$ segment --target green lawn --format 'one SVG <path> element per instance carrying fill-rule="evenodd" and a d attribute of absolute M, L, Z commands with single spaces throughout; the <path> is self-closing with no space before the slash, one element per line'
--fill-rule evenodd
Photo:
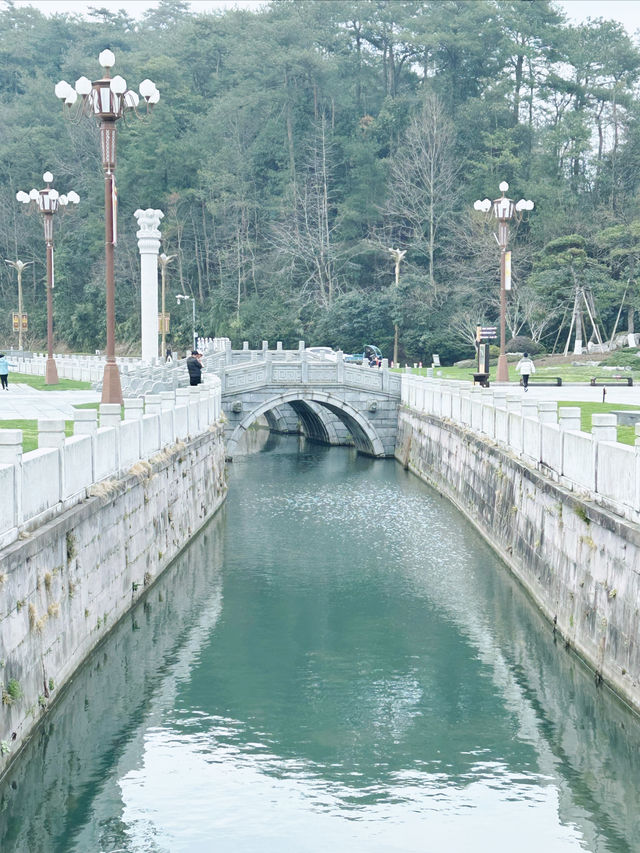
<path fill-rule="evenodd" d="M 0 429 L 21 429 L 23 432 L 23 454 L 38 448 L 38 420 L 30 420 L 10 419 L 8 420 L 0 420 Z M 74 422 L 68 419 L 65 423 L 65 434 L 69 436 L 73 435 L 73 428 Z"/>
<path fill-rule="evenodd" d="M 592 424 L 592 415 L 595 413 L 609 413 L 616 410 L 638 410 L 640 406 L 625 404 L 590 402 L 563 401 L 558 403 L 558 407 L 579 407 L 581 410 L 581 429 L 586 432 L 591 432 Z M 635 430 L 634 426 L 618 426 L 618 441 L 633 446 L 635 443 Z"/>
<path fill-rule="evenodd" d="M 8 419 L 6 420 L 0 420 L 0 429 L 21 429 L 23 432 L 23 454 L 38 448 L 38 421 L 35 419 Z M 73 435 L 74 424 L 74 420 L 65 420 L 65 434 L 69 436 Z M 84 409 L 98 409 L 99 403 L 86 403 L 75 406 L 73 408 Z M 122 409 L 122 416 L 124 413 L 124 406 Z"/>
<path fill-rule="evenodd" d="M 17 383 L 26 384 L 38 390 L 47 391 L 74 390 L 92 390 L 92 385 L 88 382 L 84 382 L 66 379 L 60 379 L 58 384 L 54 385 L 46 385 L 44 376 L 16 373 L 18 372 L 10 372 L 9 377 L 9 385 Z"/>

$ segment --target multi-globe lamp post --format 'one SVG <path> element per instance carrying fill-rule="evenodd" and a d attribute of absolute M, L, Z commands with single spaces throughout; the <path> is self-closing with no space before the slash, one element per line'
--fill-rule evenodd
<path fill-rule="evenodd" d="M 137 110 L 141 99 L 136 92 L 127 88 L 126 80 L 120 76 L 111 77 L 110 72 L 115 63 L 115 57 L 111 50 L 103 50 L 98 57 L 104 73 L 101 78 L 93 82 L 86 77 L 80 77 L 73 87 L 65 81 L 58 82 L 55 87 L 55 95 L 63 101 L 66 114 L 71 120 L 77 121 L 86 116 L 96 118 L 100 129 L 102 163 L 105 174 L 105 256 L 106 278 L 106 361 L 103 380 L 102 403 L 122 403 L 120 376 L 115 358 L 115 301 L 114 250 L 117 240 L 117 200 L 115 182 L 116 152 L 116 121 L 132 112 L 139 118 L 145 118 Z M 146 78 L 139 86 L 140 95 L 146 105 L 146 118 L 150 115 L 152 108 L 159 100 L 159 93 L 154 83 Z"/>
<path fill-rule="evenodd" d="M 79 203 L 79 196 L 73 191 L 60 195 L 58 191 L 50 186 L 53 180 L 53 175 L 48 171 L 43 174 L 43 179 L 47 185 L 43 190 L 32 189 L 28 194 L 21 190 L 16 195 L 16 199 L 26 205 L 32 204 L 38 207 L 43 216 L 46 251 L 47 291 L 47 347 L 48 351 L 45 372 L 45 384 L 50 385 L 58 384 L 58 376 L 56 364 L 53 355 L 53 303 L 52 292 L 54 285 L 53 236 L 53 215 L 70 203 L 75 204 Z"/>
<path fill-rule="evenodd" d="M 495 236 L 500 249 L 500 352 L 497 367 L 497 382 L 508 382 L 508 366 L 505 347 L 506 329 L 506 290 L 511 289 L 510 253 L 507 249 L 510 232 L 509 225 L 512 221 L 519 225 L 525 212 L 533 210 L 534 206 L 533 201 L 521 199 L 516 203 L 506 196 L 509 186 L 507 182 L 501 182 L 499 188 L 502 193 L 501 197 L 492 201 L 487 199 L 474 201 L 474 210 L 486 214 L 491 214 L 497 223 L 497 232 Z"/>

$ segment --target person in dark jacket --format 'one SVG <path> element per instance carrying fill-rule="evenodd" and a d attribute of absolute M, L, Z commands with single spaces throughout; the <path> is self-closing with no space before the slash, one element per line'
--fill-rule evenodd
<path fill-rule="evenodd" d="M 203 367 L 200 358 L 201 358 L 200 354 L 197 350 L 193 350 L 191 355 L 187 360 L 187 367 L 191 386 L 195 386 L 201 384 L 202 380 L 201 376 Z"/>

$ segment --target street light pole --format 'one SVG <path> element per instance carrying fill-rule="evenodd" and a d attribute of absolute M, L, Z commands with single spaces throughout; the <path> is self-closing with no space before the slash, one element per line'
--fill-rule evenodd
<path fill-rule="evenodd" d="M 399 290 L 399 276 L 400 264 L 406 254 L 406 250 L 390 248 L 388 250 L 394 259 L 395 269 L 395 278 L 396 298 Z M 393 361 L 393 366 L 398 367 L 398 356 L 399 330 L 398 323 L 394 322 L 394 338 Z"/>
<path fill-rule="evenodd" d="M 184 300 L 191 300 L 192 308 L 192 345 L 194 350 L 197 349 L 196 330 L 195 300 L 194 298 L 189 295 L 185 294 L 176 294 L 176 299 L 179 305 Z"/>
<path fill-rule="evenodd" d="M 23 351 L 23 340 L 22 336 L 23 330 L 23 310 L 22 287 L 22 273 L 25 267 L 34 262 L 23 262 L 20 260 L 12 261 L 8 259 L 4 262 L 13 267 L 17 271 L 18 293 L 18 314 L 19 318 L 18 331 L 18 347 L 19 351 Z"/>
<path fill-rule="evenodd" d="M 36 203 L 43 216 L 46 251 L 47 291 L 47 346 L 48 352 L 45 373 L 45 385 L 55 385 L 59 382 L 56 364 L 53 355 L 53 309 L 52 292 L 54 285 L 53 247 L 53 215 L 59 210 L 59 206 L 65 207 L 70 202 L 76 205 L 79 201 L 79 196 L 73 191 L 61 196 L 50 184 L 53 180 L 53 175 L 48 171 L 43 174 L 43 179 L 47 185 L 43 190 L 32 189 L 29 194 L 23 191 L 17 191 L 16 199 L 25 204 Z M 20 316 L 20 327 L 22 323 L 22 316 Z"/>
<path fill-rule="evenodd" d="M 175 257 L 175 255 L 168 256 L 163 252 L 158 259 L 161 269 L 161 314 L 162 318 L 161 323 L 161 358 L 164 359 L 166 354 L 166 330 L 165 307 L 166 277 L 166 267 Z"/>
<path fill-rule="evenodd" d="M 115 57 L 111 50 L 103 50 L 98 57 L 105 75 L 93 83 L 86 77 L 80 77 L 72 88 L 65 80 L 56 84 L 55 93 L 68 109 L 67 116 L 76 121 L 83 115 L 92 116 L 98 121 L 100 131 L 102 162 L 105 174 L 105 254 L 106 288 L 106 361 L 103 379 L 102 403 L 123 403 L 119 371 L 115 358 L 115 303 L 114 248 L 117 242 L 117 199 L 115 181 L 116 153 L 116 123 L 128 110 L 143 118 L 137 112 L 139 98 L 136 92 L 127 88 L 126 80 L 119 75 L 111 79 L 110 72 L 115 63 Z M 159 99 L 159 93 L 153 82 L 147 79 L 140 84 L 139 91 L 145 101 L 148 115 Z M 82 100 L 72 113 L 72 108 L 78 99 L 79 94 Z"/>
<path fill-rule="evenodd" d="M 474 202 L 474 209 L 485 214 L 491 213 L 497 222 L 497 234 L 494 234 L 500 249 L 500 352 L 497 367 L 496 382 L 508 382 L 508 364 L 506 354 L 506 290 L 511 289 L 511 276 L 507 266 L 510 262 L 510 253 L 506 253 L 510 234 L 509 223 L 513 220 L 518 225 L 522 219 L 524 212 L 532 210 L 534 206 L 533 201 L 522 199 L 515 203 L 505 195 L 509 188 L 508 183 L 503 181 L 499 186 L 502 196 L 492 202 L 487 198 Z"/>

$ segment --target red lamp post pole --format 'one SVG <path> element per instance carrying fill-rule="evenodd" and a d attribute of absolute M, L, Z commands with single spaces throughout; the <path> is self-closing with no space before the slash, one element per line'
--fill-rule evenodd
<path fill-rule="evenodd" d="M 105 263 L 106 285 L 106 361 L 103 379 L 102 403 L 122 403 L 122 392 L 119 372 L 115 357 L 115 286 L 114 263 L 114 195 L 116 155 L 116 127 L 115 120 L 102 119 L 100 129 L 103 164 L 105 171 Z"/>

